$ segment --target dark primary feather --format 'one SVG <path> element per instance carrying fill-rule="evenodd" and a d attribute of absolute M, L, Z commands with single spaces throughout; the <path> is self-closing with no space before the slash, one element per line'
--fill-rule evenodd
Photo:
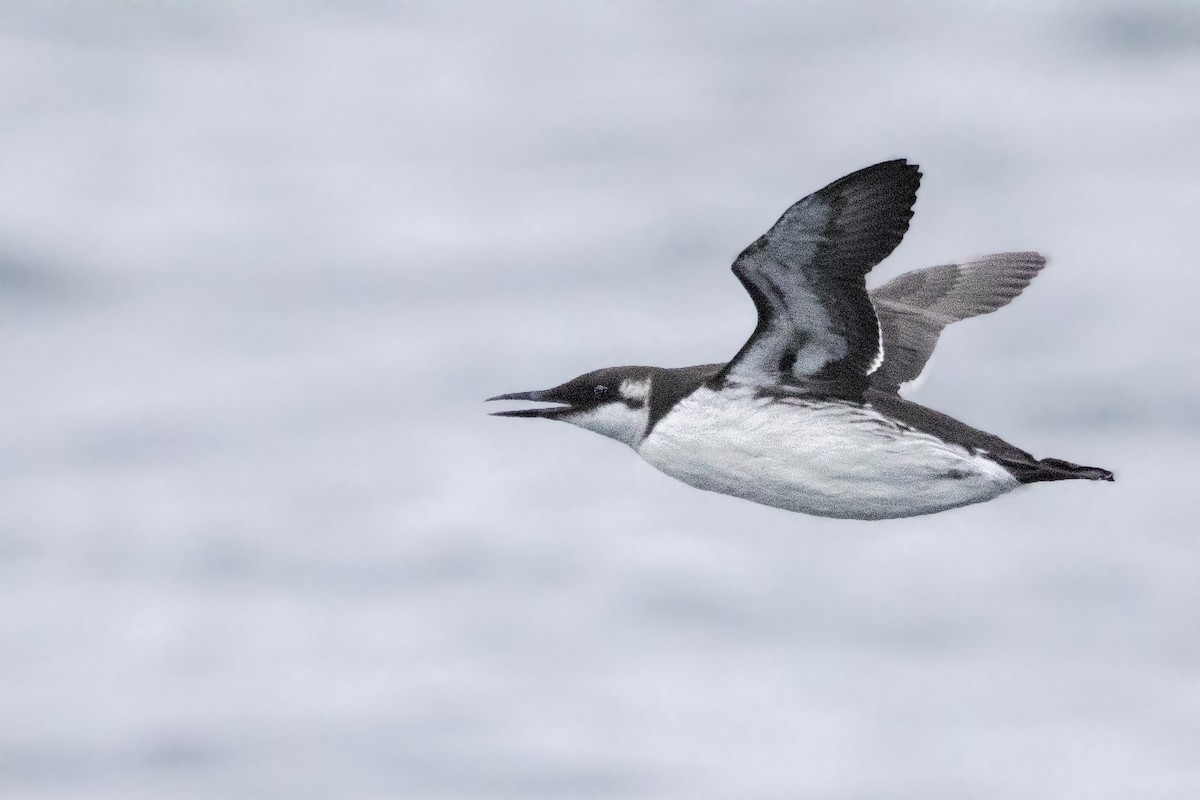
<path fill-rule="evenodd" d="M 1019 295 L 1047 262 L 1037 252 L 1013 252 L 992 255 L 970 262 L 932 267 L 911 271 L 870 292 L 883 335 L 884 362 L 871 377 L 871 386 L 895 393 L 901 384 L 913 380 L 919 375 L 932 353 L 943 328 L 950 323 L 997 310 Z"/>
<path fill-rule="evenodd" d="M 849 396 L 861 395 L 868 376 L 879 360 L 880 329 L 865 286 L 865 275 L 898 245 L 907 230 L 920 179 L 918 167 L 899 160 L 877 164 L 841 178 L 791 206 L 768 232 L 741 253 L 732 268 L 754 301 L 759 315 L 755 332 L 717 378 L 757 385 L 791 384 L 802 389 Z"/>

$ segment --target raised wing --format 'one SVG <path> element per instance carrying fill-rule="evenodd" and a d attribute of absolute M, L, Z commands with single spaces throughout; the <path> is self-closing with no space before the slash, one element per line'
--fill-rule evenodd
<path fill-rule="evenodd" d="M 970 262 L 933 267 L 911 271 L 870 292 L 882 332 L 884 361 L 871 378 L 873 388 L 896 392 L 901 384 L 913 380 L 920 374 L 934 349 L 942 329 L 950 323 L 997 310 L 1019 295 L 1046 263 L 1045 258 L 1036 252 L 1013 252 L 990 255 Z"/>
<path fill-rule="evenodd" d="M 722 379 L 764 387 L 791 384 L 802 389 L 849 395 L 860 394 L 882 359 L 880 328 L 865 286 L 865 275 L 899 244 L 909 225 L 921 174 L 916 166 L 899 159 L 877 164 L 846 176 L 792 205 L 772 228 L 738 256 L 732 269 L 757 305 L 758 325 L 749 340 L 718 376 Z"/>

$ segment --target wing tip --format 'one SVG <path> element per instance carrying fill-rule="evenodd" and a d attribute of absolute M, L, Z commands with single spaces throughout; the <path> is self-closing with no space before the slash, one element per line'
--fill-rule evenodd
<path fill-rule="evenodd" d="M 887 173 L 898 175 L 906 175 L 918 181 L 923 175 L 918 164 L 911 162 L 905 158 L 898 158 L 875 163 L 847 174 L 833 182 L 835 184 L 849 182 L 870 176 L 880 176 Z"/>
<path fill-rule="evenodd" d="M 845 178 L 865 177 L 870 174 L 894 173 L 898 175 L 906 175 L 918 183 L 923 176 L 919 165 L 904 158 L 899 158 L 879 162 L 849 174 Z"/>
<path fill-rule="evenodd" d="M 1022 286 L 1026 285 L 1044 269 L 1048 262 L 1048 257 L 1037 251 L 1004 251 L 961 262 L 958 266 L 970 270 L 1002 270 L 1018 278 Z"/>

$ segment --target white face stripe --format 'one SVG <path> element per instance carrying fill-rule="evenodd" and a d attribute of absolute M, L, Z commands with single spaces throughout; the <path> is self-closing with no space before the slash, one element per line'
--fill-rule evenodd
<path fill-rule="evenodd" d="M 649 377 L 640 380 L 634 379 L 626 379 L 621 382 L 619 389 L 619 393 L 625 400 L 647 402 L 650 392 L 651 381 Z"/>

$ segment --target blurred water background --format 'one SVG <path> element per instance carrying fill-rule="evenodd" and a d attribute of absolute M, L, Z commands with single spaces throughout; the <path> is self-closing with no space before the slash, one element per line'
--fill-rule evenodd
<path fill-rule="evenodd" d="M 1174 2 L 590 4 L 9 0 L 0 14 L 0 797 L 28 800 L 175 798 L 1200 798 L 1200 528 L 1196 521 L 1200 168 L 1200 5 Z M 693 490 L 660 475 L 619 444 L 568 426 L 485 417 L 484 396 L 546 387 L 593 368 L 630 362 L 677 366 L 730 358 L 753 327 L 753 308 L 727 267 L 792 201 L 844 173 L 893 156 L 917 160 L 927 174 L 908 239 L 874 277 L 1003 249 L 1042 249 L 1052 264 L 1012 307 L 948 331 L 917 399 L 1038 453 L 1115 469 L 1118 483 L 1044 485 L 935 517 L 874 524 L 811 519 Z"/>

